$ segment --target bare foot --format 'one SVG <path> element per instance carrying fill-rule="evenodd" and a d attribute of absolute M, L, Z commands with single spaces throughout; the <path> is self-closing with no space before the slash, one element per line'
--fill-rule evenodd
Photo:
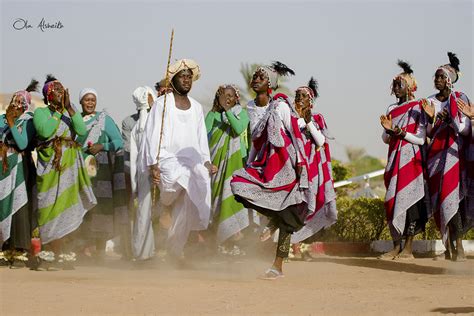
<path fill-rule="evenodd" d="M 451 260 L 451 255 L 449 251 L 447 249 L 444 253 L 437 255 L 432 259 L 436 261 L 443 260 Z"/>
<path fill-rule="evenodd" d="M 382 254 L 381 255 L 377 257 L 377 259 L 386 260 L 393 260 L 399 253 L 399 249 L 393 249 L 392 251 Z"/>
<path fill-rule="evenodd" d="M 394 259 L 395 260 L 406 261 L 413 260 L 414 258 L 413 254 L 408 252 L 404 253 L 403 251 L 397 255 Z"/>
<path fill-rule="evenodd" d="M 465 257 L 464 249 L 462 248 L 458 248 L 457 250 L 457 254 L 453 259 L 453 261 L 459 262 L 463 262 L 467 260 L 466 255 Z"/>

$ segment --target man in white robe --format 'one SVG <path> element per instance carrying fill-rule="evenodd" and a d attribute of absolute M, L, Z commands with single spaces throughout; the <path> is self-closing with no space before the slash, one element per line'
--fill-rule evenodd
<path fill-rule="evenodd" d="M 207 229 L 210 219 L 210 206 L 211 202 L 210 179 L 210 171 L 215 171 L 211 163 L 203 111 L 202 107 L 198 102 L 187 95 L 192 86 L 192 82 L 198 79 L 200 75 L 199 67 L 193 60 L 184 59 L 176 62 L 170 66 L 169 73 L 170 82 L 173 92 L 166 95 L 166 105 L 164 118 L 162 122 L 162 116 L 164 105 L 164 96 L 160 97 L 154 104 L 149 114 L 145 127 L 140 149 L 140 169 L 143 176 L 147 175 L 152 182 L 142 181 L 139 185 L 149 186 L 147 191 L 139 189 L 139 200 L 153 199 L 153 190 L 152 185 L 157 185 L 159 192 L 158 208 L 170 207 L 172 220 L 168 233 L 167 247 L 169 255 L 176 258 L 182 258 L 184 247 L 191 231 Z M 147 222 L 147 231 L 138 232 L 143 236 L 152 232 L 151 223 Z M 162 123 L 164 125 L 159 156 L 158 151 Z M 139 212 L 151 213 L 151 211 L 140 208 Z M 144 193 L 146 197 L 140 197 L 140 191 Z"/>
<path fill-rule="evenodd" d="M 150 190 L 149 185 L 149 176 L 144 177 L 140 170 L 138 170 L 138 163 L 139 159 L 138 154 L 142 137 L 149 111 L 156 98 L 153 90 L 147 86 L 136 88 L 132 95 L 133 100 L 137 107 L 139 117 L 137 122 L 130 133 L 130 172 L 132 196 L 134 197 L 138 195 L 138 205 L 140 210 L 147 210 L 144 212 L 136 212 L 133 225 L 132 246 L 132 250 L 133 258 L 140 260 L 148 259 L 152 257 L 155 249 L 154 244 L 154 237 L 151 225 L 151 209 L 152 211 L 151 199 L 147 198 L 147 194 Z M 137 188 L 141 188 L 139 192 Z"/>

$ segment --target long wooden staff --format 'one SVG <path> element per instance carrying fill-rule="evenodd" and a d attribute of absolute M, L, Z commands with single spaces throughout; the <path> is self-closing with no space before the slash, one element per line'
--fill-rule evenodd
<path fill-rule="evenodd" d="M 166 107 L 167 94 L 169 85 L 169 69 L 172 51 L 173 42 L 174 36 L 174 29 L 172 29 L 170 41 L 169 52 L 166 71 L 165 80 L 165 87 L 164 102 L 161 121 L 161 126 L 159 142 L 157 157 L 157 164 L 159 168 L 159 159 L 162 141 L 163 132 L 164 128 L 164 122 Z M 157 186 L 153 185 L 152 205 L 154 206 L 156 202 L 156 190 Z"/>

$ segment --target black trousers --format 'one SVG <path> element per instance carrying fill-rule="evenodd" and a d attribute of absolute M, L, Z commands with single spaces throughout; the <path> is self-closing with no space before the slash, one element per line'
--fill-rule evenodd
<path fill-rule="evenodd" d="M 289 253 L 290 246 L 291 234 L 301 229 L 304 225 L 304 221 L 307 214 L 307 209 L 306 204 L 303 203 L 299 205 L 293 205 L 281 211 L 270 210 L 253 204 L 238 196 L 234 198 L 248 208 L 254 209 L 263 215 L 267 216 L 271 220 L 267 226 L 273 230 L 279 229 L 279 235 L 276 256 L 282 258 L 287 258 Z"/>

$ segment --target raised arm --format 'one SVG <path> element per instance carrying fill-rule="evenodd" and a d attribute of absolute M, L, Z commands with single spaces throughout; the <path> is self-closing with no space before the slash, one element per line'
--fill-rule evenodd
<path fill-rule="evenodd" d="M 240 135 L 241 134 L 248 128 L 249 122 L 249 118 L 246 110 L 244 109 L 243 108 L 239 115 L 239 119 L 229 110 L 224 113 L 227 117 L 232 128 L 236 135 Z"/>
<path fill-rule="evenodd" d="M 206 130 L 208 134 L 211 130 L 213 126 L 215 117 L 215 112 L 211 111 L 209 111 L 206 116 L 205 120 Z"/>
<path fill-rule="evenodd" d="M 44 139 L 48 139 L 54 134 L 58 127 L 61 119 L 62 114 L 58 112 L 51 113 L 51 111 L 47 108 L 37 108 L 34 113 L 33 121 L 36 132 L 40 138 Z"/>
<path fill-rule="evenodd" d="M 87 132 L 87 129 L 84 121 L 83 120 L 82 115 L 78 112 L 76 112 L 71 116 L 72 126 L 76 134 L 80 136 L 85 136 Z"/>
<path fill-rule="evenodd" d="M 17 120 L 11 131 L 16 144 L 20 150 L 24 150 L 33 139 L 35 134 L 35 128 L 32 119 L 27 119 L 23 120 Z"/>
<path fill-rule="evenodd" d="M 311 134 L 313 139 L 316 143 L 318 147 L 320 147 L 324 145 L 325 141 L 325 137 L 319 129 L 318 129 L 314 123 L 312 121 L 307 124 L 307 127 Z"/>

